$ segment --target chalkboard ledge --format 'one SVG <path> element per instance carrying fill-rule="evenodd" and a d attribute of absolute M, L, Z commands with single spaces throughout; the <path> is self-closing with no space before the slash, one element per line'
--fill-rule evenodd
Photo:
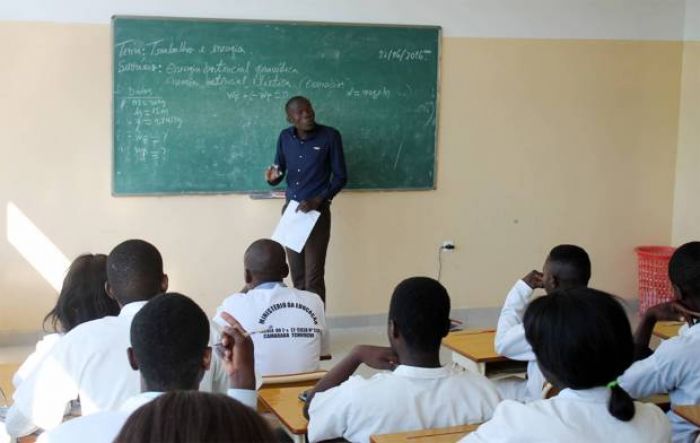
<path fill-rule="evenodd" d="M 266 192 L 254 192 L 249 194 L 249 197 L 254 200 L 277 199 L 285 199 L 285 191 L 268 191 Z"/>

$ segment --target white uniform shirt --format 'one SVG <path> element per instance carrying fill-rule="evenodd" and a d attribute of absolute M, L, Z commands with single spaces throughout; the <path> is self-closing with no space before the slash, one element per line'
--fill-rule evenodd
<path fill-rule="evenodd" d="M 528 379 L 510 392 L 500 391 L 501 397 L 525 402 L 540 399 L 543 387 L 546 381 L 537 364 L 535 354 L 526 339 L 523 323 L 523 317 L 534 291 L 523 280 L 519 280 L 508 293 L 500 314 L 497 327 L 494 346 L 497 353 L 513 360 L 528 361 L 527 373 Z"/>
<path fill-rule="evenodd" d="M 62 336 L 63 334 L 53 333 L 45 335 L 36 345 L 34 352 L 27 357 L 12 378 L 12 383 L 16 390 L 23 380 L 27 379 L 34 370 L 49 352 Z"/>
<path fill-rule="evenodd" d="M 213 322 L 223 327 L 226 323 L 219 317 L 222 310 L 234 316 L 249 333 L 272 327 L 271 331 L 252 335 L 254 345 L 256 373 L 262 376 L 273 375 L 292 374 L 315 371 L 320 368 L 320 356 L 329 354 L 329 337 L 325 319 L 324 306 L 320 297 L 310 292 L 287 287 L 280 283 L 263 283 L 245 294 L 237 293 L 227 297 L 217 309 Z"/>
<path fill-rule="evenodd" d="M 497 408 L 492 419 L 462 439 L 460 443 L 478 443 L 482 442 L 497 443 L 617 443 L 669 443 L 671 435 L 670 424 L 660 409 L 654 405 L 635 402 L 635 414 L 632 420 L 628 422 L 621 421 L 609 414 L 607 407 L 610 391 L 604 387 L 583 390 L 564 389 L 556 397 L 546 400 L 540 400 L 525 404 L 510 400 L 503 401 Z"/>
<path fill-rule="evenodd" d="M 42 433 L 36 443 L 71 443 L 80 442 L 103 443 L 112 443 L 131 414 L 140 407 L 161 395 L 161 392 L 144 392 L 130 398 L 122 404 L 118 411 L 105 411 L 67 421 L 50 431 Z M 256 391 L 251 390 L 229 389 L 228 395 L 249 407 L 256 408 L 257 398 Z"/>
<path fill-rule="evenodd" d="M 683 405 L 700 404 L 700 326 L 695 325 L 689 328 L 681 328 L 678 336 L 663 341 L 652 355 L 643 360 L 635 362 L 619 379 L 620 384 L 633 398 L 640 398 L 659 393 L 668 393 L 672 405 Z M 668 415 L 673 428 L 673 442 L 693 442 L 698 433 L 699 429 L 681 418 L 670 410 Z"/>
<path fill-rule="evenodd" d="M 31 432 L 37 427 L 48 431 L 61 423 L 67 403 L 80 397 L 82 416 L 102 411 L 115 410 L 127 399 L 140 392 L 140 374 L 131 368 L 127 356 L 127 350 L 130 345 L 130 329 L 133 318 L 147 301 L 129 303 L 122 308 L 118 316 L 108 316 L 79 325 L 61 338 L 36 369 L 19 387 L 14 395 L 14 403 L 8 412 L 6 423 L 7 432 L 14 436 L 21 436 Z M 228 379 L 218 357 L 213 356 L 211 370 L 206 372 L 199 389 L 226 393 Z M 210 342 L 215 338 L 210 336 Z"/>
<path fill-rule="evenodd" d="M 26 421 L 46 430 L 54 428 L 61 423 L 67 402 L 80 397 L 82 414 L 87 415 L 104 410 L 114 410 L 128 398 L 140 391 L 139 373 L 130 367 L 127 357 L 127 349 L 130 345 L 130 325 L 136 313 L 145 305 L 146 301 L 130 303 L 124 306 L 118 316 L 108 316 L 81 324 L 63 336 L 44 359 L 41 364 L 20 386 L 14 395 L 14 403 L 9 412 L 6 423 L 8 432 L 15 437 L 27 433 Z"/>
<path fill-rule="evenodd" d="M 353 376 L 341 385 L 315 395 L 309 409 L 308 439 L 312 442 L 341 437 L 352 442 L 368 442 L 371 435 L 483 422 L 490 418 L 499 400 L 498 394 L 490 381 L 481 375 L 455 367 L 425 368 L 400 365 L 392 372 L 379 373 L 368 379 L 358 376 Z"/>

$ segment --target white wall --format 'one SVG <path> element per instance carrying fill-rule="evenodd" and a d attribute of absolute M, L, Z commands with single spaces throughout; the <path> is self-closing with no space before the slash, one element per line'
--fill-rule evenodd
<path fill-rule="evenodd" d="M 679 40 L 683 39 L 684 0 L 411 0 L 213 0 L 6 0 L 0 3 L 0 20 L 31 21 L 50 21 L 74 23 L 107 23 L 112 15 L 149 15 L 249 19 L 417 24 L 442 25 L 446 36 L 473 37 L 611 39 L 640 40 Z"/>

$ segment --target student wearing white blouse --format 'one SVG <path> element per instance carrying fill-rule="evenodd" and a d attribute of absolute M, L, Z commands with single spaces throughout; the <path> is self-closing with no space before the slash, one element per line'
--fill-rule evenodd
<path fill-rule="evenodd" d="M 531 346 L 526 339 L 523 326 L 523 315 L 536 289 L 543 288 L 547 294 L 556 290 L 587 286 L 591 275 L 591 263 L 587 252 L 581 247 L 574 245 L 558 245 L 551 250 L 546 259 L 541 272 L 536 270 L 532 271 L 516 283 L 507 295 L 498 320 L 494 345 L 496 352 L 513 360 L 527 361 L 527 380 L 523 380 L 518 377 L 510 377 L 498 380 L 495 384 L 502 398 L 516 400 L 524 402 L 540 399 L 543 387 L 546 381 L 539 368 Z"/>
<path fill-rule="evenodd" d="M 205 312 L 193 301 L 182 294 L 168 293 L 152 298 L 134 317 L 130 331 L 131 345 L 128 349 L 128 360 L 135 373 L 140 374 L 141 393 L 133 396 L 121 405 L 117 411 L 106 411 L 70 420 L 52 430 L 41 435 L 38 441 L 42 443 L 98 442 L 111 443 L 131 413 L 165 392 L 180 390 L 196 390 L 211 362 L 213 349 L 209 346 L 209 325 Z M 225 348 L 223 361 L 230 385 L 228 395 L 254 409 L 256 405 L 256 398 L 252 340 L 233 318 L 224 315 L 227 325 L 224 330 L 222 342 Z"/>
<path fill-rule="evenodd" d="M 668 393 L 672 405 L 700 404 L 700 323 L 700 242 L 690 242 L 679 247 L 674 253 L 669 263 L 669 277 L 676 296 L 676 301 L 659 304 L 647 310 L 635 333 L 636 357 L 649 356 L 634 363 L 619 380 L 621 384 L 635 399 L 658 393 Z M 663 341 L 650 356 L 648 345 L 656 322 L 665 320 L 682 320 L 687 322 L 676 337 Z M 685 420 L 671 410 L 667 414 L 673 426 L 673 443 L 695 442 L 700 432 L 698 427 Z"/>
<path fill-rule="evenodd" d="M 371 435 L 475 423 L 480 423 L 490 418 L 499 398 L 491 382 L 482 375 L 440 365 L 439 352 L 441 340 L 449 330 L 450 299 L 445 288 L 437 281 L 422 276 L 403 280 L 394 290 L 389 307 L 388 336 L 390 347 L 359 346 L 324 376 L 309 394 L 306 405 L 309 418 L 308 439 L 313 442 L 341 437 L 352 442 L 368 442 Z M 361 363 L 379 369 L 389 369 L 394 371 L 380 373 L 368 379 L 352 375 Z"/>
<path fill-rule="evenodd" d="M 601 443 L 669 443 L 671 435 L 670 424 L 661 410 L 654 405 L 636 402 L 619 386 L 617 379 L 633 360 L 633 341 L 630 327 L 625 311 L 613 296 L 593 289 L 577 288 L 551 293 L 532 302 L 525 313 L 524 320 L 525 335 L 532 347 L 542 372 L 553 385 L 561 390 L 558 396 L 525 404 L 510 400 L 503 401 L 496 409 L 492 419 L 460 441 L 464 443 L 488 442 L 505 443 Z"/>
<path fill-rule="evenodd" d="M 106 276 L 106 264 L 107 256 L 103 254 L 83 254 L 76 258 L 71 264 L 63 281 L 56 304 L 43 320 L 44 329 L 47 330 L 47 322 L 54 332 L 46 335 L 36 344 L 35 351 L 28 356 L 13 376 L 12 381 L 15 390 L 40 365 L 44 358 L 63 335 L 69 332 L 80 324 L 107 316 L 115 316 L 119 314 L 119 306 L 116 301 L 109 297 L 105 290 Z"/>

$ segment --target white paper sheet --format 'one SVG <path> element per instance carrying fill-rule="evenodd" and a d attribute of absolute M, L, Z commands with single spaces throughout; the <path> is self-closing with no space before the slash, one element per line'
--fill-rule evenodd
<path fill-rule="evenodd" d="M 296 210 L 300 203 L 291 199 L 277 226 L 272 236 L 272 239 L 289 248 L 297 252 L 301 252 L 308 238 L 321 213 L 316 210 L 305 213 Z"/>

